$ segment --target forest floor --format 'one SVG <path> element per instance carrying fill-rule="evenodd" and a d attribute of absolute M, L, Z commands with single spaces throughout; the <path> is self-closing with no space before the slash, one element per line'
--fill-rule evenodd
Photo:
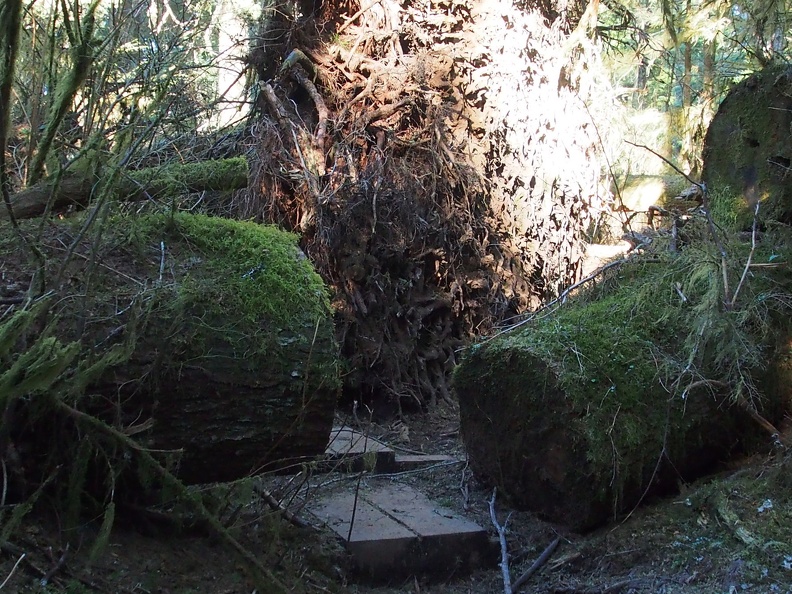
<path fill-rule="evenodd" d="M 495 502 L 501 524 L 507 522 L 512 581 L 522 574 L 552 541 L 559 539 L 556 550 L 520 591 L 540 593 L 719 593 L 746 592 L 792 594 L 792 453 L 747 457 L 692 485 L 681 485 L 679 495 L 647 503 L 601 529 L 585 535 L 568 534 L 526 512 L 511 511 L 502 501 Z M 177 530 L 153 516 L 146 520 L 119 521 L 103 554 L 86 570 L 88 547 L 99 525 L 87 524 L 67 551 L 55 517 L 46 521 L 39 515 L 0 553 L 0 581 L 2 594 L 37 592 L 80 594 L 107 592 L 150 594 L 250 594 L 254 589 L 245 570 L 230 550 L 198 528 Z M 408 592 L 434 594 L 484 594 L 504 592 L 501 569 L 494 567 L 432 584 L 415 580 L 384 586 L 356 584 L 349 561 L 340 544 L 327 532 L 293 526 L 277 518 L 249 482 L 225 493 L 233 501 L 245 503 L 226 515 L 233 518 L 233 534 L 278 574 L 296 591 L 389 594 Z M 390 477 L 366 477 L 367 481 L 394 480 L 411 485 L 439 503 L 486 528 L 495 537 L 487 506 L 492 492 L 476 481 L 463 462 Z M 465 456 L 458 432 L 458 413 L 454 404 L 446 404 L 427 414 L 413 416 L 392 426 L 369 425 L 369 432 L 399 447 L 420 452 Z M 294 503 L 306 494 L 293 476 L 273 476 L 262 481 L 271 492 L 288 496 L 291 488 Z M 322 492 L 315 476 L 309 494 Z M 353 480 L 337 474 L 322 480 Z M 11 571 L 23 552 L 26 557 Z M 39 585 L 44 576 L 49 586 Z"/>

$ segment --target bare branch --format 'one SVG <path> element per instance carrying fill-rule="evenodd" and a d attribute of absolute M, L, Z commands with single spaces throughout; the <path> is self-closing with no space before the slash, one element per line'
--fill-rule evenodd
<path fill-rule="evenodd" d="M 489 508 L 491 520 L 498 534 L 501 550 L 501 558 L 500 565 L 502 573 L 505 594 L 512 594 L 511 580 L 508 561 L 508 553 L 506 537 L 506 525 L 509 519 L 501 526 L 498 521 L 495 510 L 495 503 L 497 488 L 495 488 L 489 503 Z"/>

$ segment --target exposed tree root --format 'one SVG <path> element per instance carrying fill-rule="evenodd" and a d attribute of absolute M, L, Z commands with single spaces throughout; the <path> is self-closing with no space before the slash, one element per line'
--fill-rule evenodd
<path fill-rule="evenodd" d="M 598 185 L 599 171 L 589 114 L 575 78 L 587 53 L 562 44 L 580 9 L 561 15 L 516 8 L 510 2 L 452 3 L 447 6 L 422 0 L 379 0 L 371 3 L 323 3 L 325 35 L 339 25 L 333 38 L 310 34 L 311 20 L 296 24 L 251 58 L 262 79 L 262 117 L 253 130 L 259 141 L 259 166 L 253 166 L 251 190 L 237 202 L 237 215 L 275 222 L 303 233 L 302 246 L 334 289 L 338 338 L 352 366 L 345 385 L 348 397 L 376 403 L 383 414 L 398 412 L 402 405 L 426 406 L 449 396 L 449 373 L 455 363 L 455 351 L 466 339 L 486 332 L 505 318 L 536 307 L 579 277 L 582 235 L 603 195 Z M 271 62 L 287 55 L 276 77 Z M 515 33 L 504 36 L 504 18 Z M 514 62 L 526 64 L 521 72 L 512 72 Z"/>

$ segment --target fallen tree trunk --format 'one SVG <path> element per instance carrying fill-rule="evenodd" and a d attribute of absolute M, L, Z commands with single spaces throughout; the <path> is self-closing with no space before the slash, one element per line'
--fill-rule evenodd
<path fill-rule="evenodd" d="M 57 322 L 54 332 L 59 340 L 79 343 L 82 347 L 72 374 L 79 388 L 65 390 L 70 406 L 100 419 L 174 464 L 174 473 L 186 483 L 203 483 L 238 479 L 265 470 L 293 465 L 324 452 L 331 431 L 338 384 L 338 364 L 329 305 L 322 281 L 296 245 L 296 237 L 272 227 L 195 215 L 177 214 L 111 218 L 99 244 L 87 239 L 75 253 L 96 252 L 96 259 L 76 257 L 67 263 L 66 284 L 55 288 L 58 296 L 48 318 Z M 71 432 L 43 425 L 40 418 L 14 424 L 18 431 L 11 439 L 33 451 L 53 446 L 35 439 L 43 433 L 62 440 Z M 4 278 L 24 291 L 29 271 L 22 248 L 0 240 L 0 261 L 4 262 Z M 51 266 L 64 266 L 60 248 L 71 238 L 72 226 L 68 223 L 48 226 L 41 246 Z M 62 443 L 57 449 L 67 452 L 76 444 Z M 27 460 L 25 466 L 36 473 L 35 463 Z M 49 459 L 51 452 L 45 451 L 38 459 Z"/>
<path fill-rule="evenodd" d="M 168 199 L 192 192 L 211 191 L 228 191 L 247 187 L 248 164 L 244 158 L 228 159 L 195 163 L 177 164 L 126 172 L 120 179 L 115 196 L 120 201 L 137 201 L 149 199 Z M 51 178 L 13 195 L 11 203 L 16 219 L 27 219 L 45 214 L 48 205 L 55 211 L 71 206 L 84 207 L 89 203 L 97 180 L 91 177 L 75 176 L 66 176 L 57 183 Z M 8 211 L 4 207 L 0 211 L 0 219 L 8 219 Z"/>
<path fill-rule="evenodd" d="M 582 297 L 511 332 L 470 348 L 455 374 L 455 388 L 459 397 L 462 431 L 472 468 L 485 481 L 498 487 L 514 505 L 575 530 L 590 529 L 635 506 L 649 495 L 669 493 L 681 482 L 697 478 L 734 452 L 750 436 L 772 441 L 755 420 L 760 415 L 772 424 L 789 402 L 789 387 L 779 390 L 778 373 L 790 371 L 774 354 L 779 334 L 772 331 L 773 323 L 789 343 L 789 310 L 756 312 L 755 303 L 767 303 L 767 289 L 790 288 L 788 265 L 773 269 L 758 269 L 740 311 L 723 311 L 718 265 L 693 249 L 671 262 L 623 265 L 618 278 L 610 280 L 609 288 Z M 761 394 L 749 387 L 776 387 Z"/>

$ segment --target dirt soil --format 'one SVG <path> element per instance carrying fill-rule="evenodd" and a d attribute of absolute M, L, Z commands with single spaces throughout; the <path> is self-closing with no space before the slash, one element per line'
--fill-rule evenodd
<path fill-rule="evenodd" d="M 792 453 L 780 451 L 739 460 L 729 469 L 691 485 L 681 485 L 678 496 L 648 503 L 601 529 L 586 535 L 568 534 L 526 512 L 511 511 L 503 501 L 495 502 L 500 522 L 507 522 L 511 580 L 521 576 L 548 545 L 558 538 L 558 547 L 520 591 L 541 593 L 672 592 L 698 593 L 729 592 L 792 593 Z M 86 524 L 67 546 L 56 519 L 40 517 L 3 548 L 0 561 L 0 591 L 18 593 L 42 592 L 79 594 L 102 592 L 155 594 L 198 593 L 248 594 L 255 591 L 246 570 L 226 547 L 212 540 L 197 526 L 174 527 L 153 513 L 132 523 L 122 520 L 112 534 L 105 552 L 87 569 L 85 565 L 98 525 Z M 435 585 L 414 580 L 385 587 L 357 584 L 342 546 L 330 534 L 282 522 L 256 491 L 264 483 L 273 495 L 287 497 L 295 507 L 307 491 L 299 476 L 272 476 L 240 483 L 231 489 L 216 490 L 214 497 L 236 536 L 280 575 L 296 591 L 310 592 L 476 594 L 504 592 L 502 573 L 497 566 Z M 487 509 L 491 491 L 478 482 L 462 462 L 389 477 L 368 477 L 366 481 L 395 480 L 417 487 L 431 498 L 487 528 L 496 537 Z M 369 425 L 369 431 L 402 449 L 465 456 L 458 434 L 458 413 L 453 404 L 445 403 L 426 415 L 410 417 L 388 426 Z M 354 480 L 329 474 L 323 481 Z M 315 495 L 317 487 L 310 488 L 307 496 Z M 338 420 L 354 423 L 351 417 Z"/>

